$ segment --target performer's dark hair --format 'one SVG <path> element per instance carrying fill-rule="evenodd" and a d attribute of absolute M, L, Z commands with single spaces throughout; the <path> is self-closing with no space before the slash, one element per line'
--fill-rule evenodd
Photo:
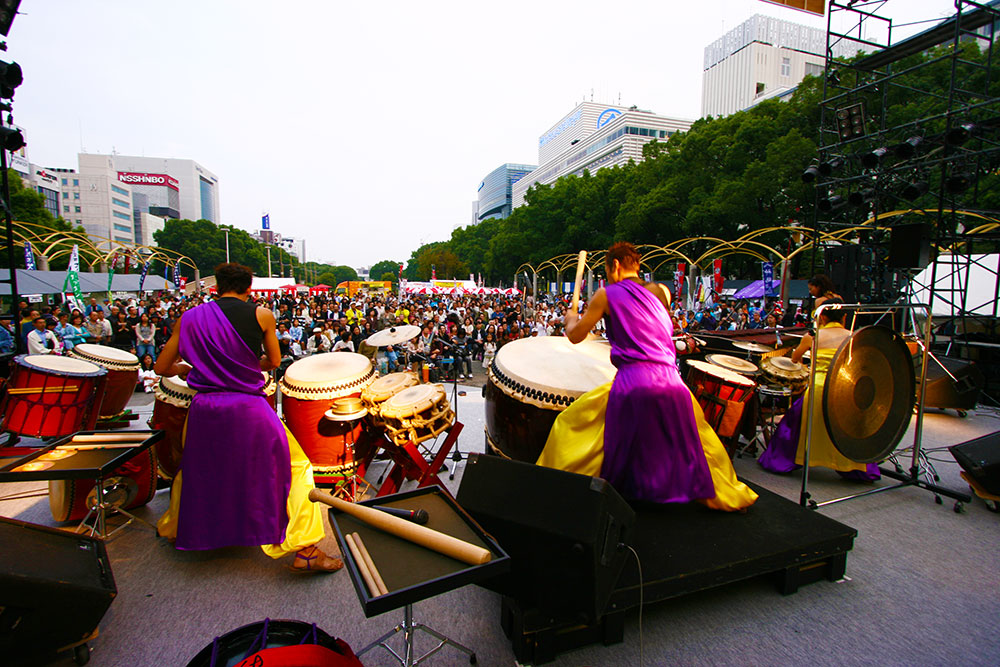
<path fill-rule="evenodd" d="M 835 292 L 835 287 L 831 279 L 825 274 L 817 274 L 808 280 L 808 284 L 819 288 L 820 292 L 820 296 Z"/>
<path fill-rule="evenodd" d="M 846 314 L 845 309 L 829 308 L 824 308 L 822 313 L 828 321 L 833 322 L 842 323 Z M 822 306 L 840 304 L 844 303 L 843 299 L 836 297 L 832 297 L 823 302 Z"/>
<path fill-rule="evenodd" d="M 222 294 L 230 292 L 243 293 L 249 289 L 252 283 L 253 277 L 253 272 L 251 268 L 237 263 L 224 263 L 217 266 L 215 270 L 216 285 L 218 293 Z"/>
<path fill-rule="evenodd" d="M 634 245 L 628 242 L 616 242 L 608 250 L 605 256 L 605 262 L 608 273 L 613 266 L 614 260 L 618 260 L 621 266 L 630 268 L 634 267 L 639 268 L 641 258 Z"/>

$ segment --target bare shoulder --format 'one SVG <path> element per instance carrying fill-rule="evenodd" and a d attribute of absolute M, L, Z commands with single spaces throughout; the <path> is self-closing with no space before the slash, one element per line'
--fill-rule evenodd
<path fill-rule="evenodd" d="M 669 305 L 671 298 L 669 291 L 664 288 L 659 282 L 651 281 L 644 284 L 645 289 L 651 292 L 659 298 L 663 302 L 665 306 Z"/>

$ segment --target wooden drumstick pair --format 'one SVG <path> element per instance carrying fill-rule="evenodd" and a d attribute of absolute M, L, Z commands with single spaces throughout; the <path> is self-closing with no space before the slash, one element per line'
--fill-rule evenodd
<path fill-rule="evenodd" d="M 371 596 L 375 597 L 387 594 L 388 590 L 366 547 L 358 533 L 346 534 L 345 539 L 368 589 Z"/>

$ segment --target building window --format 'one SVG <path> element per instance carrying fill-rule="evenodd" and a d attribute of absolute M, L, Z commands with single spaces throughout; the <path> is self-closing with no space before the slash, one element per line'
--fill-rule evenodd
<path fill-rule="evenodd" d="M 79 179 L 73 179 L 73 186 L 75 187 L 79 187 Z"/>
<path fill-rule="evenodd" d="M 82 224 L 82 221 L 80 219 L 76 219 L 76 224 L 78 225 Z"/>
<path fill-rule="evenodd" d="M 200 190 L 201 218 L 215 223 L 214 206 L 214 184 L 203 177 L 200 177 Z"/>
<path fill-rule="evenodd" d="M 65 204 L 63 208 L 65 213 L 69 213 L 70 211 L 70 206 Z"/>
<path fill-rule="evenodd" d="M 755 94 L 758 95 L 764 92 L 765 88 L 765 84 L 761 82 L 757 82 L 756 85 L 756 90 Z"/>
<path fill-rule="evenodd" d="M 74 196 L 72 197 L 76 200 L 79 200 L 80 198 L 80 193 L 78 192 L 74 192 L 73 194 Z"/>
<path fill-rule="evenodd" d="M 790 58 L 784 57 L 781 64 L 781 76 L 786 77 L 791 76 L 791 63 Z"/>
<path fill-rule="evenodd" d="M 64 179 L 66 178 L 62 179 L 62 185 L 64 186 L 68 186 L 68 179 Z"/>
<path fill-rule="evenodd" d="M 113 192 L 126 196 L 128 196 L 130 192 L 126 190 L 114 185 L 110 185 Z"/>
<path fill-rule="evenodd" d="M 118 218 L 121 219 L 131 221 L 132 219 L 130 215 L 117 211 L 113 211 L 113 216 Z"/>
<path fill-rule="evenodd" d="M 81 207 L 79 206 L 74 206 L 76 214 L 81 212 Z"/>
<path fill-rule="evenodd" d="M 821 76 L 824 71 L 824 66 L 821 64 L 809 63 L 808 61 L 805 65 L 805 76 Z"/>
<path fill-rule="evenodd" d="M 114 227 L 117 231 L 119 231 L 129 233 L 133 231 L 130 227 L 116 223 L 115 222 Z"/>
<path fill-rule="evenodd" d="M 116 198 L 112 198 L 113 203 L 119 206 L 127 208 L 130 208 L 130 204 L 126 202 Z"/>

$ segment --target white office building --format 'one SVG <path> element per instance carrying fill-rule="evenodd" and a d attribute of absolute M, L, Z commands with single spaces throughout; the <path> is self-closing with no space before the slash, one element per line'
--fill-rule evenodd
<path fill-rule="evenodd" d="M 219 203 L 219 182 L 217 177 L 207 169 L 193 160 L 185 159 L 112 155 L 114 167 L 125 176 L 126 181 L 138 185 L 147 184 L 158 185 L 163 183 L 154 177 L 167 176 L 174 179 L 178 196 L 177 200 L 178 218 L 194 220 L 205 219 L 217 224 L 221 223 Z"/>
<path fill-rule="evenodd" d="M 764 99 L 781 95 L 795 88 L 806 75 L 822 76 L 825 62 L 826 31 L 762 15 L 755 15 L 705 48 L 702 99 L 702 116 L 720 117 L 748 108 Z M 834 57 L 851 55 L 858 46 L 845 43 L 834 46 Z"/>
<path fill-rule="evenodd" d="M 687 131 L 693 121 L 663 116 L 633 107 L 625 107 L 587 102 L 583 102 L 539 138 L 539 166 L 512 184 L 512 203 L 515 208 L 524 204 L 527 191 L 536 184 L 549 185 L 565 175 L 581 175 L 585 170 L 593 173 L 602 168 L 625 164 L 630 160 L 641 163 L 643 146 L 653 140 L 665 142 L 678 131 Z"/>

